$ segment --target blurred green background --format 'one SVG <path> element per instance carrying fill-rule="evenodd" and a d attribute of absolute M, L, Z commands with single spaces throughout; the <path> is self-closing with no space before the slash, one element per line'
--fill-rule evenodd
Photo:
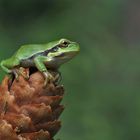
<path fill-rule="evenodd" d="M 64 140 L 140 140 L 140 58 L 139 52 L 140 52 L 140 1 L 136 0 L 73 0 L 26 0 L 22 1 L 16 0 L 11 1 L 5 0 L 0 0 L 0 59 L 4 59 L 11 56 L 22 44 L 35 43 L 43 43 L 62 38 L 66 38 L 80 43 L 81 49 L 79 56 L 61 67 L 60 71 L 62 72 L 63 79 L 62 83 L 65 85 L 66 92 L 63 104 L 65 104 L 66 108 L 61 117 L 62 122 L 62 129 L 55 137 Z M 5 73 L 1 71 L 1 80 Z"/>

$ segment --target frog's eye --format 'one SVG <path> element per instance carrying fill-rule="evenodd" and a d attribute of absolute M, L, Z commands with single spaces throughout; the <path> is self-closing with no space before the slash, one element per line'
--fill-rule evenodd
<path fill-rule="evenodd" d="M 52 47 L 51 52 L 57 52 L 59 48 L 57 46 L 53 48 Z"/>
<path fill-rule="evenodd" d="M 70 43 L 66 41 L 63 41 L 62 44 L 66 46 L 67 45 Z"/>
<path fill-rule="evenodd" d="M 71 43 L 70 42 L 66 40 L 62 40 L 59 46 L 60 48 L 64 48 L 69 47 L 67 46 Z"/>

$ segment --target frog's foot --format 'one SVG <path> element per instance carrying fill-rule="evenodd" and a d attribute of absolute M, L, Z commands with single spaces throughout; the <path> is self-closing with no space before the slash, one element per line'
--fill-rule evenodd
<path fill-rule="evenodd" d="M 11 70 L 11 74 L 12 74 L 18 82 L 19 79 L 20 74 L 24 79 L 28 80 L 29 78 L 29 73 L 25 72 L 25 69 L 19 68 L 21 69 L 13 69 Z"/>
<path fill-rule="evenodd" d="M 49 83 L 54 81 L 54 77 L 48 72 L 43 72 L 43 74 L 45 78 L 44 86 L 45 86 Z"/>
<path fill-rule="evenodd" d="M 29 72 L 25 71 L 25 69 L 21 67 L 20 68 L 18 71 L 18 75 L 24 76 L 23 77 L 24 79 L 29 80 Z"/>
<path fill-rule="evenodd" d="M 10 72 L 15 76 L 15 78 L 18 82 L 19 78 L 19 75 L 16 69 L 14 69 Z"/>
<path fill-rule="evenodd" d="M 55 84 L 59 84 L 62 79 L 61 73 L 58 71 L 54 78 L 54 82 Z"/>

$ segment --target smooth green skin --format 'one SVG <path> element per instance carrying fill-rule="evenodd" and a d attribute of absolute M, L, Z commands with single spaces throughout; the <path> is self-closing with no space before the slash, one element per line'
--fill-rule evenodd
<path fill-rule="evenodd" d="M 21 46 L 17 52 L 11 57 L 8 59 L 1 61 L 0 65 L 3 70 L 7 73 L 14 73 L 14 68 L 21 67 L 36 67 L 39 71 L 43 73 L 47 80 L 47 78 L 49 78 L 51 79 L 52 77 L 48 72 L 47 68 L 51 69 L 55 69 L 55 70 L 59 68 L 59 66 L 66 62 L 75 56 L 79 51 L 79 45 L 76 43 L 66 39 L 59 39 L 61 40 L 51 42 L 46 44 L 37 44 L 25 45 Z M 46 52 L 48 53 L 44 54 L 42 54 Z M 24 59 L 24 64 L 22 63 L 23 61 Z M 56 50 L 53 50 L 54 49 Z"/>

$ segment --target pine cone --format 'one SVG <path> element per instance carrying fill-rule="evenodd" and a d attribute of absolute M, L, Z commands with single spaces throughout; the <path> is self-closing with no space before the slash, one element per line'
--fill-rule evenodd
<path fill-rule="evenodd" d="M 44 78 L 40 72 L 35 72 L 30 75 L 29 80 L 25 80 L 20 74 L 18 82 L 17 80 L 10 81 L 8 77 L 6 76 L 2 82 L 1 86 L 0 87 L 0 140 L 53 140 L 54 135 L 57 133 L 61 126 L 61 122 L 58 119 L 64 108 L 60 103 L 63 97 L 64 91 L 63 86 L 55 85 L 53 82 L 49 83 L 44 89 Z M 26 69 L 26 73 L 29 73 L 29 70 Z"/>

